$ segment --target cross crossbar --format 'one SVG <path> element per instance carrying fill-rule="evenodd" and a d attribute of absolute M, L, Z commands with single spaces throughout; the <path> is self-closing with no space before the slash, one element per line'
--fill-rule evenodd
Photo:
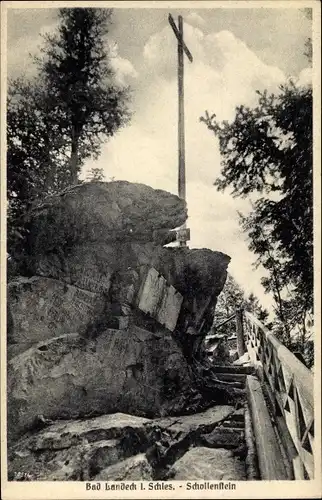
<path fill-rule="evenodd" d="M 169 22 L 178 41 L 182 46 L 182 47 L 190 62 L 193 62 L 193 58 L 190 52 L 182 38 L 180 33 L 171 14 L 169 14 L 168 18 Z"/>

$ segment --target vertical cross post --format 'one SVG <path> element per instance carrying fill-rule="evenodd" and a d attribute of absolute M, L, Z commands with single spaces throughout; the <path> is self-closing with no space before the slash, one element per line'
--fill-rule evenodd
<path fill-rule="evenodd" d="M 182 16 L 178 16 L 178 29 L 179 33 L 178 46 L 178 191 L 179 197 L 185 200 L 186 198 L 185 162 L 185 139 L 184 116 L 184 56 L 182 40 L 183 42 L 183 21 Z"/>
<path fill-rule="evenodd" d="M 182 16 L 178 16 L 178 28 L 173 18 L 169 13 L 169 22 L 178 41 L 178 196 L 186 201 L 186 187 L 185 164 L 185 140 L 184 117 L 184 53 L 188 58 L 191 63 L 193 60 L 192 56 L 183 39 L 183 20 Z M 186 242 L 189 237 L 187 232 L 185 223 L 182 227 L 184 234 L 184 238 L 179 240 L 180 242 L 180 246 L 186 246 Z"/>

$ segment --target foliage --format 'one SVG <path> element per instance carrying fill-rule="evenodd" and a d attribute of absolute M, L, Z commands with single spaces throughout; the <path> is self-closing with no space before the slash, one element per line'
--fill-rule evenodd
<path fill-rule="evenodd" d="M 105 178 L 104 172 L 102 168 L 96 167 L 92 167 L 88 173 L 86 179 L 86 181 L 91 182 L 96 182 L 103 181 Z"/>
<path fill-rule="evenodd" d="M 243 290 L 232 276 L 228 272 L 228 275 L 223 289 L 217 300 L 217 301 L 214 319 L 214 325 L 218 325 L 227 319 L 235 313 L 237 309 L 241 308 L 249 311 L 256 315 L 264 324 L 269 316 L 267 310 L 262 307 L 257 297 L 252 293 L 247 296 Z M 225 325 L 220 333 L 226 333 L 231 335 L 236 332 L 236 325 L 234 320 Z"/>
<path fill-rule="evenodd" d="M 226 281 L 224 287 L 217 300 L 215 318 L 216 316 L 216 323 L 226 319 L 230 316 L 235 313 L 236 308 L 242 307 L 245 300 L 245 296 L 244 292 L 232 276 L 228 273 Z"/>
<path fill-rule="evenodd" d="M 247 297 L 247 298 L 244 304 L 245 311 L 246 310 L 250 312 L 258 318 L 262 323 L 268 327 L 270 326 L 270 323 L 268 323 L 268 319 L 269 315 L 267 309 L 263 308 L 258 298 L 252 293 Z"/>
<path fill-rule="evenodd" d="M 262 265 L 269 273 L 262 281 L 265 290 L 273 295 L 276 306 L 276 319 L 280 334 L 285 342 L 290 342 L 294 328 L 299 328 L 303 339 L 305 337 L 307 318 L 313 307 L 313 186 L 312 163 L 312 91 L 311 87 L 301 88 L 291 83 L 281 87 L 279 95 L 258 92 L 258 105 L 253 108 L 242 106 L 237 107 L 234 121 L 219 123 L 214 116 L 207 115 L 201 119 L 218 138 L 222 160 L 222 171 L 215 183 L 218 190 L 232 189 L 233 196 L 247 197 L 252 194 L 257 195 L 257 200 L 252 206 L 252 212 L 247 216 L 240 215 L 242 227 L 249 237 L 249 248 L 258 256 L 256 265 Z"/>
<path fill-rule="evenodd" d="M 89 157 L 98 158 L 103 140 L 113 135 L 129 118 L 128 106 L 129 91 L 114 84 L 112 71 L 110 67 L 106 39 L 111 19 L 111 11 L 107 9 L 83 8 L 59 9 L 59 25 L 54 33 L 45 35 L 40 57 L 33 57 L 37 75 L 31 81 L 21 78 L 9 82 L 7 116 L 7 128 L 8 150 L 7 156 L 8 224 L 8 244 L 10 249 L 19 238 L 23 238 L 24 224 L 21 219 L 32 203 L 67 186 L 78 182 L 77 178 L 83 163 Z"/>
<path fill-rule="evenodd" d="M 51 116 L 44 113 L 45 102 L 44 95 L 45 89 L 19 79 L 9 85 L 8 94 L 7 119 L 7 185 L 8 207 L 8 244 L 9 248 L 16 239 L 23 236 L 24 227 L 20 218 L 26 213 L 32 202 L 40 200 L 43 196 L 59 190 L 65 186 L 68 181 L 66 177 L 65 159 L 60 152 L 60 139 L 55 124 L 51 120 Z"/>

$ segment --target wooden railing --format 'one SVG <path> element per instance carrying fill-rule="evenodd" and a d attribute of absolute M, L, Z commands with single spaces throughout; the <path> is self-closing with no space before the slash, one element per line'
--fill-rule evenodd
<path fill-rule="evenodd" d="M 313 375 L 311 371 L 278 340 L 262 323 L 249 312 L 245 312 L 243 324 L 244 328 L 244 338 L 252 365 L 257 368 L 257 373 L 264 386 L 280 439 L 286 452 L 293 469 L 294 479 L 314 479 L 314 414 Z"/>

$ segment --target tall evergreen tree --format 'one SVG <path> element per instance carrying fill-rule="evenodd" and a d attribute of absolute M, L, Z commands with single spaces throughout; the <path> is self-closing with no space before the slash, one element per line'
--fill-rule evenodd
<path fill-rule="evenodd" d="M 257 264 L 261 264 L 268 272 L 268 276 L 262 281 L 266 291 L 272 293 L 275 300 L 277 316 L 283 327 L 285 339 L 289 339 L 291 331 L 297 320 L 305 330 L 305 319 L 313 309 L 313 206 L 312 139 L 312 91 L 310 87 L 301 88 L 291 83 L 281 87 L 279 95 L 270 95 L 266 92 L 259 94 L 258 105 L 254 108 L 238 106 L 234 121 L 219 123 L 214 116 L 207 115 L 201 119 L 218 138 L 222 157 L 222 169 L 220 177 L 214 182 L 218 190 L 232 189 L 233 196 L 246 197 L 255 192 L 258 198 L 249 217 L 241 217 L 242 227 L 249 236 L 250 248 L 258 257 Z"/>
<path fill-rule="evenodd" d="M 107 37 L 111 19 L 111 10 L 96 8 L 70 8 L 59 10 L 59 22 L 55 33 L 45 35 L 41 55 L 33 58 L 36 70 L 35 78 L 29 81 L 22 77 L 9 83 L 8 92 L 7 123 L 8 150 L 7 155 L 8 221 L 9 251 L 18 234 L 23 233 L 24 228 L 21 219 L 32 202 L 76 182 L 82 165 L 87 157 L 98 157 L 103 140 L 111 136 L 129 120 L 128 104 L 129 98 L 129 90 L 114 84 L 114 76 L 110 66 Z"/>
<path fill-rule="evenodd" d="M 98 155 L 102 139 L 113 135 L 119 127 L 123 125 L 128 115 L 125 106 L 126 99 L 128 95 L 125 89 L 113 84 L 112 71 L 109 63 L 107 49 L 107 37 L 111 16 L 111 10 L 94 8 L 68 8 L 59 10 L 59 25 L 56 33 L 46 35 L 41 57 L 36 58 L 40 79 L 44 82 L 47 89 L 51 115 L 55 117 L 60 126 L 60 133 L 66 140 L 65 146 L 70 152 L 70 172 L 71 182 L 76 182 L 82 160 L 91 155 Z"/>

